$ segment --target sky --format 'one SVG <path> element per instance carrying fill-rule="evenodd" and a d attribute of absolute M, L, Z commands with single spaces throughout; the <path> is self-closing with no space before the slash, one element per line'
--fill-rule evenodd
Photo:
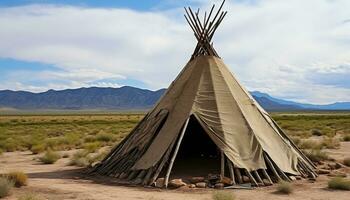
<path fill-rule="evenodd" d="M 35 92 L 41 92 L 51 89 L 59 90 L 64 89 L 96 86 L 101 87 L 118 87 L 127 85 L 154 90 L 167 87 L 188 61 L 196 44 L 192 31 L 185 21 L 183 6 L 189 6 L 203 10 L 209 10 L 213 2 L 219 5 L 220 1 L 196 0 L 131 0 L 127 1 L 117 0 L 0 0 L 0 90 L 23 90 Z M 228 0 L 223 8 L 229 12 L 213 37 L 214 47 L 235 76 L 248 90 L 265 92 L 275 97 L 302 102 L 324 104 L 350 100 L 350 1 L 346 0 Z"/>

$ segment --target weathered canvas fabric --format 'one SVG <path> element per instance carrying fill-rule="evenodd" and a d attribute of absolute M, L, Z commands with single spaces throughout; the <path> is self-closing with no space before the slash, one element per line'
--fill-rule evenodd
<path fill-rule="evenodd" d="M 249 170 L 266 169 L 263 152 L 266 152 L 279 168 L 285 172 L 293 174 L 299 174 L 297 167 L 297 159 L 304 160 L 301 154 L 277 128 L 270 117 L 258 104 L 236 79 L 221 59 L 213 56 L 199 56 L 188 63 L 183 70 L 170 86 L 165 94 L 152 111 L 148 114 L 147 118 L 153 119 L 156 114 L 163 110 L 167 111 L 168 115 L 164 124 L 147 149 L 138 161 L 134 164 L 133 169 L 147 169 L 155 165 L 161 158 L 180 133 L 184 123 L 192 114 L 196 117 L 206 132 L 214 142 L 225 154 L 233 163 L 237 167 Z"/>

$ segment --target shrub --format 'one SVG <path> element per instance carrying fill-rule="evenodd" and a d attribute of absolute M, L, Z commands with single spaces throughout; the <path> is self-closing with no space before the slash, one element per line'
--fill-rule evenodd
<path fill-rule="evenodd" d="M 98 141 L 105 142 L 114 141 L 115 137 L 114 135 L 109 133 L 105 133 L 101 131 L 101 132 L 96 135 L 96 140 Z"/>
<path fill-rule="evenodd" d="M 304 140 L 300 142 L 299 147 L 302 149 L 321 149 L 321 147 L 319 143 L 315 141 L 311 140 Z"/>
<path fill-rule="evenodd" d="M 343 136 L 343 141 L 350 141 L 350 134 L 346 134 L 348 135 Z"/>
<path fill-rule="evenodd" d="M 216 191 L 218 192 L 214 192 L 212 198 L 214 200 L 233 200 L 235 199 L 235 195 L 234 197 L 233 193 L 225 191 Z"/>
<path fill-rule="evenodd" d="M 24 172 L 18 171 L 14 171 L 12 172 L 11 172 L 7 174 L 7 178 L 13 182 L 16 187 L 26 186 L 27 185 L 27 181 L 28 177 L 27 176 Z"/>
<path fill-rule="evenodd" d="M 0 155 L 4 154 L 3 153 L 3 151 L 0 147 Z"/>
<path fill-rule="evenodd" d="M 84 144 L 84 147 L 82 147 L 90 153 L 94 152 L 102 145 L 98 142 L 91 142 L 93 143 L 88 143 Z"/>
<path fill-rule="evenodd" d="M 349 166 L 350 168 L 350 157 L 348 157 L 343 160 L 344 165 Z"/>
<path fill-rule="evenodd" d="M 336 178 L 332 178 L 328 183 L 328 188 L 338 190 L 350 190 L 350 180 L 347 180 L 343 178 L 339 177 L 334 177 Z"/>
<path fill-rule="evenodd" d="M 19 197 L 18 200 L 39 200 L 43 199 L 39 197 L 33 193 L 29 193 L 25 194 Z"/>
<path fill-rule="evenodd" d="M 96 141 L 96 137 L 94 136 L 88 135 L 90 136 L 86 136 L 84 139 L 84 142 L 95 142 Z"/>
<path fill-rule="evenodd" d="M 310 152 L 305 152 L 305 154 L 310 160 L 314 162 L 318 162 L 322 161 L 329 160 L 329 155 L 325 152 L 318 150 L 313 150 Z"/>
<path fill-rule="evenodd" d="M 16 142 L 13 138 L 9 138 L 5 140 L 4 145 L 3 147 L 5 151 L 10 152 L 12 152 L 16 150 L 16 146 L 17 146 Z"/>
<path fill-rule="evenodd" d="M 338 140 L 330 138 L 326 138 L 321 142 L 321 146 L 326 148 L 329 149 L 334 149 L 339 147 L 340 146 L 340 142 Z"/>
<path fill-rule="evenodd" d="M 51 164 L 55 163 L 59 158 L 60 160 L 60 154 L 49 149 L 50 150 L 47 150 L 45 154 L 41 157 L 38 159 L 45 164 Z"/>
<path fill-rule="evenodd" d="M 2 198 L 8 195 L 9 195 L 10 191 L 13 186 L 13 182 L 6 178 L 2 177 L 0 177 L 0 198 Z"/>
<path fill-rule="evenodd" d="M 293 188 L 291 184 L 290 183 L 285 181 L 282 181 L 278 183 L 276 192 L 282 194 L 291 194 L 293 192 Z"/>
<path fill-rule="evenodd" d="M 88 152 L 84 150 L 79 150 L 81 151 L 78 151 L 74 154 L 73 155 L 71 159 L 69 164 L 72 165 L 78 166 L 81 167 L 85 167 L 89 165 L 90 164 L 87 158 L 88 154 L 89 154 Z"/>
<path fill-rule="evenodd" d="M 317 129 L 312 129 L 311 132 L 312 135 L 317 136 L 322 136 L 323 135 L 321 131 Z"/>
<path fill-rule="evenodd" d="M 35 154 L 41 153 L 45 151 L 45 145 L 43 144 L 35 144 L 37 145 L 33 145 L 30 150 L 31 150 L 32 153 Z"/>

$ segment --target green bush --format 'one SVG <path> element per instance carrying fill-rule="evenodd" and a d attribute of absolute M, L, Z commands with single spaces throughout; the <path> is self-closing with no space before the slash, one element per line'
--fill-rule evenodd
<path fill-rule="evenodd" d="M 12 181 L 16 187 L 26 186 L 28 181 L 28 177 L 27 176 L 24 172 L 18 171 L 13 171 L 11 172 L 6 175 L 8 179 Z"/>
<path fill-rule="evenodd" d="M 16 141 L 12 138 L 7 138 L 9 139 L 6 139 L 4 143 L 3 148 L 5 151 L 10 152 L 16 151 L 16 147 L 17 147 Z"/>
<path fill-rule="evenodd" d="M 348 157 L 343 160 L 343 164 L 350 167 L 350 157 Z"/>
<path fill-rule="evenodd" d="M 25 194 L 19 197 L 18 200 L 41 200 L 43 199 L 39 197 L 33 193 L 29 193 Z"/>
<path fill-rule="evenodd" d="M 9 195 L 10 191 L 14 184 L 13 183 L 13 182 L 8 179 L 4 177 L 0 177 L 0 198 L 7 197 L 5 196 Z"/>
<path fill-rule="evenodd" d="M 339 177 L 334 177 L 336 178 L 332 178 L 328 183 L 328 188 L 338 190 L 350 190 L 350 180 L 347 180 L 343 178 Z"/>
<path fill-rule="evenodd" d="M 326 152 L 318 150 L 313 150 L 309 152 L 304 152 L 307 157 L 312 161 L 314 162 L 318 162 L 328 160 L 330 159 L 329 156 Z"/>
<path fill-rule="evenodd" d="M 50 150 L 47 150 L 45 154 L 41 157 L 38 159 L 45 164 L 52 164 L 54 163 L 61 158 L 60 154 L 49 149 Z"/>
<path fill-rule="evenodd" d="M 45 145 L 43 144 L 35 144 L 37 145 L 33 145 L 30 150 L 32 150 L 30 151 L 34 154 L 38 154 L 41 153 L 45 151 Z"/>
<path fill-rule="evenodd" d="M 212 198 L 214 200 L 235 200 L 235 197 L 233 193 L 232 192 L 224 191 L 216 191 L 218 192 L 214 192 Z"/>
<path fill-rule="evenodd" d="M 291 194 L 293 192 L 293 188 L 291 184 L 290 183 L 285 181 L 282 181 L 278 183 L 276 190 L 277 193 L 284 194 Z"/>
<path fill-rule="evenodd" d="M 343 136 L 343 141 L 350 141 L 350 134 L 346 134 L 348 135 Z"/>
<path fill-rule="evenodd" d="M 93 142 L 97 141 L 96 140 L 96 137 L 91 135 L 89 135 L 84 138 L 84 142 L 88 143 Z"/>
<path fill-rule="evenodd" d="M 108 142 L 113 141 L 115 140 L 115 136 L 114 135 L 109 133 L 105 133 L 102 131 L 100 131 L 96 136 L 96 140 L 102 142 Z"/>
<path fill-rule="evenodd" d="M 99 142 L 91 142 L 93 143 L 88 143 L 84 144 L 83 148 L 90 153 L 92 153 L 96 151 L 101 145 Z"/>

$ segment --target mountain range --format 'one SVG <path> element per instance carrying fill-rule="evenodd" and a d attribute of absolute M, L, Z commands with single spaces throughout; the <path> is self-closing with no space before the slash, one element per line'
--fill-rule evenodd
<path fill-rule="evenodd" d="M 103 88 L 95 87 L 74 89 L 58 90 L 50 90 L 40 93 L 35 93 L 23 91 L 0 90 L 0 108 L 29 109 L 58 109 L 77 110 L 92 109 L 115 110 L 146 110 L 152 107 L 167 89 L 162 89 L 154 91 L 127 86 L 117 88 Z M 350 110 L 350 102 L 341 102 L 325 105 L 304 104 L 272 97 L 265 93 L 255 91 L 251 93 L 257 102 L 258 101 L 263 108 L 269 111 L 281 111 L 304 110 Z"/>

